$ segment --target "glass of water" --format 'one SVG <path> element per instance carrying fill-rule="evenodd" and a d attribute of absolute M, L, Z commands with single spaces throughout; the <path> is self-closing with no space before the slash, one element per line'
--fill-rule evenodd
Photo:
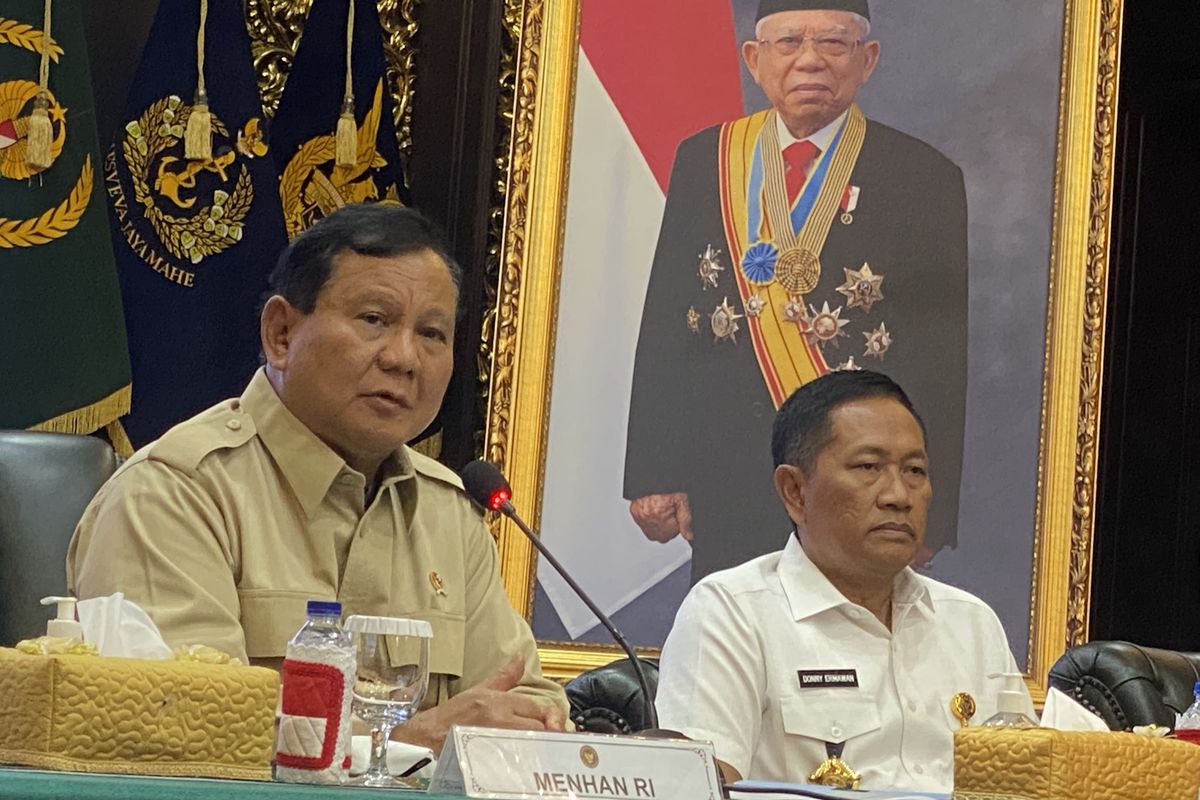
<path fill-rule="evenodd" d="M 353 688 L 352 713 L 371 727 L 371 753 L 369 765 L 358 781 L 361 785 L 380 787 L 408 786 L 405 782 L 389 774 L 386 759 L 388 742 L 393 728 L 407 721 L 419 707 L 428 689 L 429 677 L 429 643 L 432 636 L 431 626 L 427 621 L 375 616 L 351 615 L 343 627 L 349 633 L 356 652 L 356 679 Z"/>

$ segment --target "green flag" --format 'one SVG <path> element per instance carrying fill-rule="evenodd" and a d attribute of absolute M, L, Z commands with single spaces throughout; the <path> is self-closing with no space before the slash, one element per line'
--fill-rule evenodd
<path fill-rule="evenodd" d="M 0 6 L 0 359 L 6 374 L 0 397 L 0 428 L 31 428 L 86 434 L 111 422 L 130 409 L 130 372 L 122 310 L 105 205 L 102 170 L 82 16 L 82 0 L 53 0 L 51 19 L 46 20 L 44 0 L 5 0 Z M 35 115 L 48 135 L 48 168 L 36 168 L 37 136 Z M 43 33 L 49 20 L 50 37 Z"/>

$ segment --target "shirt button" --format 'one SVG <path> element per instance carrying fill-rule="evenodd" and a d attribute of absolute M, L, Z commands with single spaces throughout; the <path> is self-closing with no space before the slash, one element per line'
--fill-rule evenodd
<path fill-rule="evenodd" d="M 910 712 L 917 712 L 917 704 L 913 701 L 910 700 L 907 705 Z"/>
<path fill-rule="evenodd" d="M 241 429 L 242 425 L 241 421 L 236 419 L 232 419 L 226 422 L 226 426 L 229 430 L 233 431 L 237 431 Z"/>
<path fill-rule="evenodd" d="M 842 735 L 842 731 L 841 727 L 833 726 L 830 731 L 831 735 L 835 737 L 839 737 Z"/>
<path fill-rule="evenodd" d="M 923 775 L 924 774 L 924 770 L 922 766 L 918 765 L 914 767 L 914 772 L 919 775 Z"/>

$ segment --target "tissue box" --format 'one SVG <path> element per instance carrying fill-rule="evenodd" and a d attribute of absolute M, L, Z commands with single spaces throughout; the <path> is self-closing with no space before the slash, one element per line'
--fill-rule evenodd
<path fill-rule="evenodd" d="M 966 728 L 955 733 L 954 800 L 1103 800 L 1121 798 L 1154 798 L 1158 800 L 1196 800 L 1200 787 L 1200 746 L 1171 739 L 1149 738 L 1130 733 L 1108 732 L 1067 732 L 1041 728 L 1024 730 L 980 728 Z"/>
<path fill-rule="evenodd" d="M 196 776 L 257 780 L 270 780 L 279 679 L 274 670 L 253 667 L 81 656 L 33 656 L 0 647 L 0 762 L 52 769 L 149 775 Z"/>

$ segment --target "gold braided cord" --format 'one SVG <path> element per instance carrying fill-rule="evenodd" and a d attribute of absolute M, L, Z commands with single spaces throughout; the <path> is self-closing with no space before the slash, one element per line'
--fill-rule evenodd
<path fill-rule="evenodd" d="M 355 0 L 348 0 L 348 19 L 346 33 L 346 60 L 344 94 L 343 100 L 346 105 L 353 103 L 352 66 L 352 56 L 353 36 L 355 17 Z"/>
<path fill-rule="evenodd" d="M 29 427 L 30 431 L 43 431 L 76 434 L 89 434 L 129 413 L 131 402 L 131 385 L 127 384 L 111 394 L 95 402 Z"/>
<path fill-rule="evenodd" d="M 48 42 L 52 43 L 51 30 L 52 0 L 44 0 L 44 18 L 43 35 L 41 43 L 41 56 L 39 72 L 39 89 L 44 93 L 48 88 L 50 49 L 47 45 Z"/>
<path fill-rule="evenodd" d="M 205 36 L 208 8 L 208 0 L 200 0 L 200 18 L 197 39 L 197 69 L 198 73 L 197 90 L 197 97 L 206 97 L 206 89 L 204 73 L 205 67 Z"/>

